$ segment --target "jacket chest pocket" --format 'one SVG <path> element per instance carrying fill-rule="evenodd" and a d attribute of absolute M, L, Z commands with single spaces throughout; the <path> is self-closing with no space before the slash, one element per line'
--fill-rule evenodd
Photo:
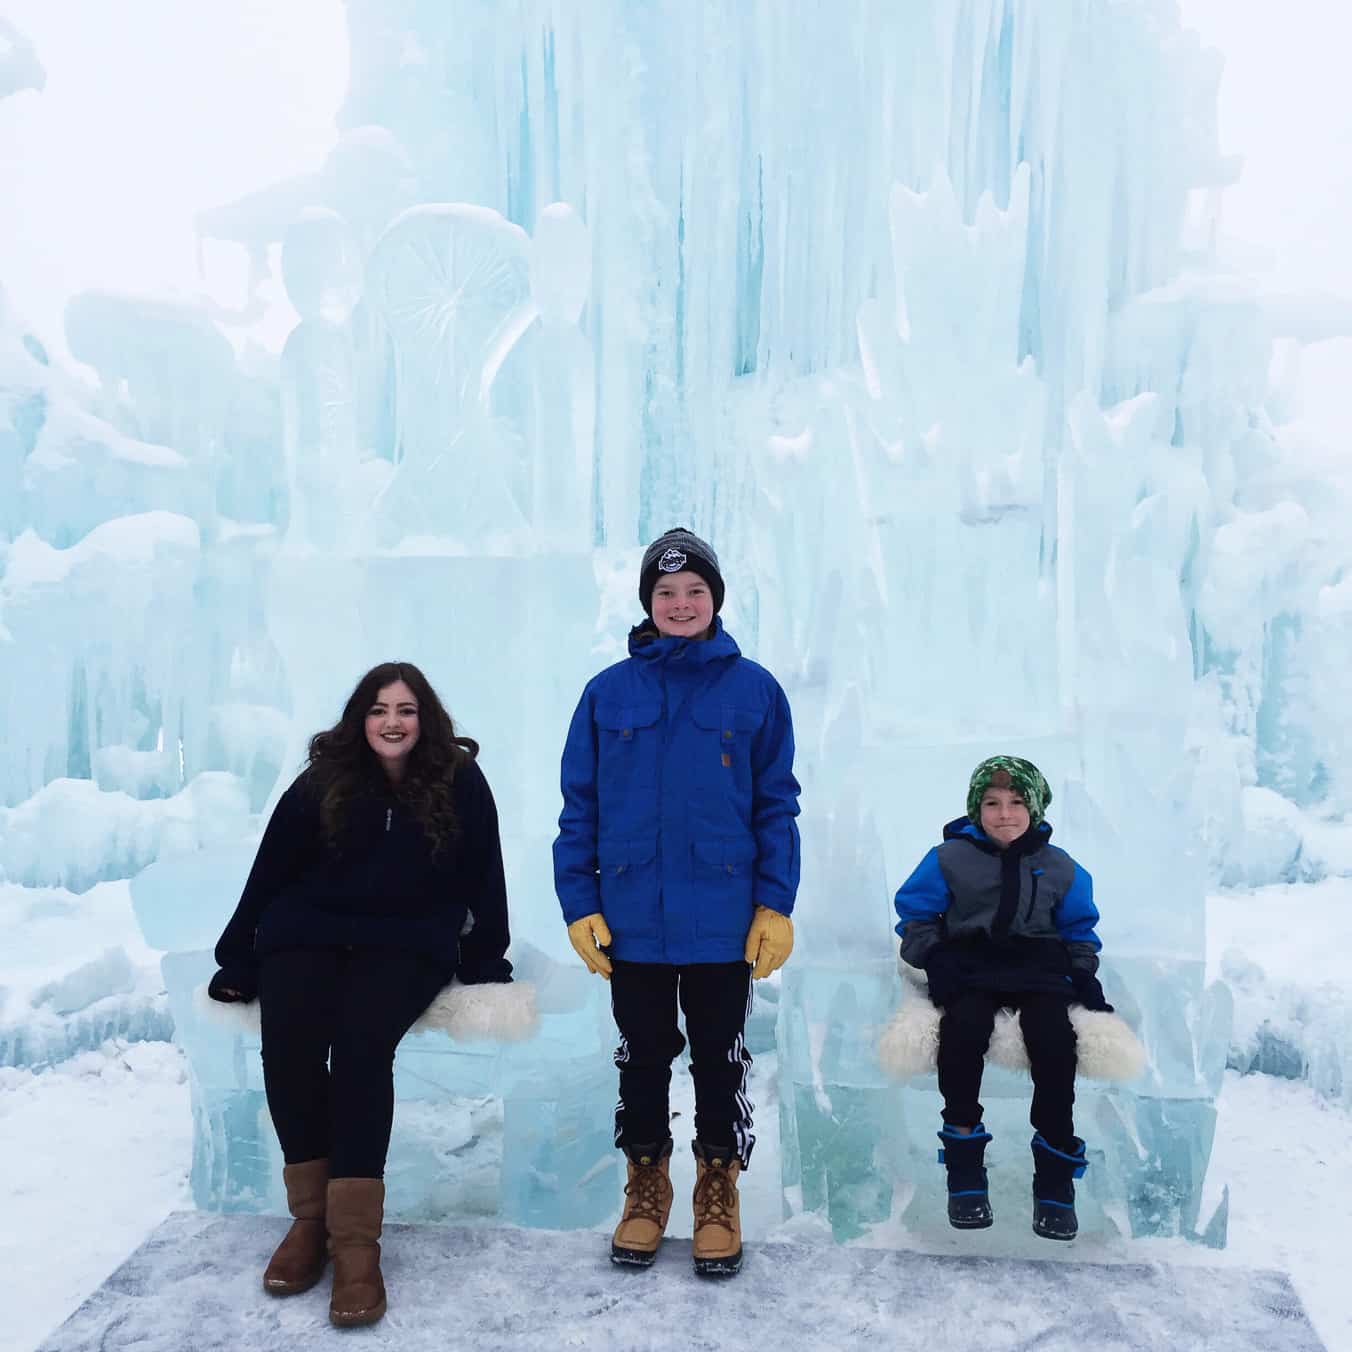
<path fill-rule="evenodd" d="M 708 698 L 694 703 L 691 708 L 691 719 L 700 732 L 700 745 L 697 766 L 701 778 L 710 775 L 731 775 L 735 782 L 742 783 L 749 787 L 751 743 L 763 720 L 763 714 L 759 711 Z"/>
<path fill-rule="evenodd" d="M 594 715 L 597 732 L 598 775 L 607 787 L 624 791 L 656 788 L 661 704 L 654 700 L 624 704 L 598 703 Z"/>

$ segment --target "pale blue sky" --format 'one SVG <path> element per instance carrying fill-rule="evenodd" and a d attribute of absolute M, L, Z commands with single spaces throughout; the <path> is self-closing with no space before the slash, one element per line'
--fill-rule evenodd
<path fill-rule="evenodd" d="M 225 245 L 207 245 L 205 277 L 199 272 L 192 214 L 278 178 L 317 166 L 334 140 L 332 121 L 348 80 L 343 0 L 117 0 L 0 0 L 0 10 L 34 41 L 48 71 L 47 89 L 0 101 L 0 159 L 8 184 L 0 216 L 0 280 L 29 322 L 58 349 L 65 297 L 90 284 L 134 291 L 204 291 L 224 305 L 241 304 L 246 283 L 242 252 Z M 1183 19 L 1226 56 L 1220 111 L 1222 150 L 1246 157 L 1242 180 L 1224 194 L 1224 232 L 1269 250 L 1265 284 L 1298 289 L 1326 286 L 1352 296 L 1352 183 L 1352 103 L 1345 68 L 1352 18 L 1327 0 L 1284 0 L 1279 12 L 1268 0 L 1180 0 Z"/>

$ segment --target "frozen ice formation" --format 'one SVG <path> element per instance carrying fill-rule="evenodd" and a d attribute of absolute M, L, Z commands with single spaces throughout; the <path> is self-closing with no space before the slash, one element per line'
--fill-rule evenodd
<path fill-rule="evenodd" d="M 1285 387 L 1270 383 L 1274 339 L 1297 345 L 1347 325 L 1337 304 L 1264 301 L 1213 254 L 1218 192 L 1237 172 L 1216 146 L 1217 64 L 1164 1 L 930 0 L 918 5 L 722 5 L 409 7 L 350 0 L 351 84 L 334 152 L 311 172 L 201 213 L 199 231 L 249 250 L 259 306 L 273 262 L 297 318 L 275 365 L 230 342 L 229 317 L 188 300 L 91 291 L 71 299 L 65 321 L 77 379 L 0 303 L 0 796 L 0 868 L 8 882 L 78 889 L 126 876 L 194 1071 L 194 1193 L 201 1205 L 256 1210 L 281 1198 L 255 1044 L 204 1024 L 191 1005 L 267 810 L 361 669 L 394 655 L 422 664 L 482 751 L 504 823 L 518 960 L 541 989 L 542 1031 L 526 1045 L 466 1048 L 423 1034 L 400 1050 L 391 1203 L 403 1215 L 501 1214 L 530 1224 L 597 1225 L 616 1201 L 606 992 L 569 966 L 548 868 L 561 737 L 582 681 L 619 651 L 634 610 L 635 547 L 680 521 L 713 539 L 726 566 L 729 628 L 785 684 L 795 711 L 804 812 L 799 945 L 778 994 L 779 1141 L 785 1207 L 819 1213 L 843 1239 L 899 1213 L 919 1228 L 938 1215 L 933 1082 L 886 1082 L 874 1048 L 898 997 L 890 893 L 960 805 L 970 766 L 994 749 L 1030 756 L 1049 774 L 1056 832 L 1097 879 L 1108 993 L 1143 1039 L 1150 1068 L 1134 1085 L 1085 1087 L 1079 1109 L 1091 1152 L 1085 1223 L 1223 1241 L 1224 1218 L 1199 1211 L 1231 1016 L 1228 989 L 1205 983 L 1204 896 L 1209 877 L 1253 883 L 1337 871 L 1333 830 L 1352 805 L 1352 556 L 1343 497 L 1310 471 Z M 1026 1136 L 1026 1081 L 991 1072 L 988 1123 L 1006 1145 Z M 1 73 L 21 48 L 0 28 Z"/>

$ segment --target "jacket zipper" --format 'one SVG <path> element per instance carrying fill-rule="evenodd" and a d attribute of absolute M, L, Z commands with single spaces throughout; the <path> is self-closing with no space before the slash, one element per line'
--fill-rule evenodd
<path fill-rule="evenodd" d="M 1024 920 L 1025 926 L 1031 926 L 1037 901 L 1039 879 L 1041 874 L 1041 870 L 1030 870 L 1031 878 L 1030 898 L 1024 914 Z"/>
<path fill-rule="evenodd" d="M 387 807 L 385 825 L 385 832 L 389 833 L 391 829 L 392 815 L 392 808 Z"/>

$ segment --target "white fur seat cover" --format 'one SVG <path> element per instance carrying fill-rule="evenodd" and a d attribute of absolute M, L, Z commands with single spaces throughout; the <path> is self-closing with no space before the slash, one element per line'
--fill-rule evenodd
<path fill-rule="evenodd" d="M 445 986 L 411 1028 L 411 1033 L 443 1032 L 456 1042 L 485 1041 L 513 1042 L 526 1040 L 536 1032 L 539 1022 L 535 986 L 526 981 L 464 985 L 454 981 Z M 259 1001 L 225 1003 L 211 999 L 205 983 L 194 991 L 193 1004 L 205 1020 L 230 1031 L 258 1035 L 260 1028 Z"/>
<path fill-rule="evenodd" d="M 940 1011 L 929 999 L 923 974 L 900 963 L 905 987 L 901 1005 L 884 1028 L 878 1043 L 879 1060 L 884 1072 L 897 1081 L 935 1071 L 939 1037 Z M 1128 1081 L 1137 1078 L 1147 1066 L 1144 1048 L 1129 1025 L 1116 1013 L 1092 1011 L 1073 1003 L 1068 1010 L 1076 1035 L 1077 1074 L 1093 1080 Z M 986 1060 L 991 1063 L 1015 1071 L 1028 1071 L 1029 1063 L 1017 1016 L 1006 1009 L 998 1010 Z"/>

